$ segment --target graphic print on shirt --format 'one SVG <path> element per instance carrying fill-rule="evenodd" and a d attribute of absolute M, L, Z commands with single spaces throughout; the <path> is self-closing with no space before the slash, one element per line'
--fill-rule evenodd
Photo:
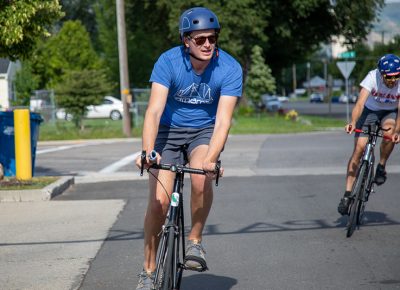
<path fill-rule="evenodd" d="M 376 89 L 372 89 L 371 94 L 376 102 L 381 103 L 389 103 L 393 104 L 397 102 L 400 99 L 400 95 L 394 96 L 396 95 L 391 94 L 378 92 Z"/>
<path fill-rule="evenodd" d="M 204 83 L 199 84 L 194 83 L 183 90 L 179 90 L 174 97 L 176 101 L 184 103 L 195 104 L 209 104 L 213 103 L 213 99 L 211 96 L 211 89 L 208 84 Z"/>

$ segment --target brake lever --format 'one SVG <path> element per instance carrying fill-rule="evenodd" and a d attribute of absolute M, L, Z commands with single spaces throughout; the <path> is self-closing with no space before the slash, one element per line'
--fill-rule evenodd
<path fill-rule="evenodd" d="M 217 173 L 216 180 L 216 186 L 218 186 L 219 177 L 220 175 L 221 162 L 219 159 L 216 164 L 215 169 Z"/>
<path fill-rule="evenodd" d="M 143 176 L 144 166 L 146 159 L 146 152 L 144 149 L 141 154 L 141 163 L 140 176 Z"/>

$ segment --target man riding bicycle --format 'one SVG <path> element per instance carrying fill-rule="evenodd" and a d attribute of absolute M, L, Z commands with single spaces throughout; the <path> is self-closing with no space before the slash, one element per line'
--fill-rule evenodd
<path fill-rule="evenodd" d="M 399 111 L 400 87 L 399 83 L 400 73 L 400 58 L 392 54 L 386 54 L 379 59 L 376 69 L 370 71 L 360 84 L 361 88 L 357 101 L 353 109 L 351 123 L 347 124 L 345 128 L 346 132 L 350 134 L 356 129 L 360 129 L 364 126 L 375 123 L 378 119 L 384 128 L 390 129 L 386 133 L 392 135 L 392 141 L 382 140 L 380 148 L 380 161 L 376 168 L 375 181 L 376 185 L 382 185 L 386 180 L 386 174 L 385 165 L 394 147 L 394 142 L 398 143 L 400 128 L 400 116 Z M 340 201 L 338 208 L 338 212 L 343 215 L 348 214 L 348 209 L 350 202 L 350 196 L 356 173 L 363 150 L 369 138 L 362 133 L 356 133 L 355 137 L 353 153 L 348 163 L 346 182 L 346 189 L 343 197 Z"/>
<path fill-rule="evenodd" d="M 179 31 L 182 44 L 163 53 L 154 66 L 150 80 L 152 84 L 150 97 L 143 126 L 142 149 L 149 153 L 154 149 L 157 153 L 157 162 L 173 164 L 185 164 L 186 156 L 191 167 L 211 172 L 207 175 L 191 175 L 191 210 L 192 226 L 188 238 L 185 261 L 186 269 L 201 271 L 207 269 L 204 249 L 201 243 L 203 230 L 212 204 L 213 196 L 212 179 L 216 163 L 227 139 L 235 106 L 242 93 L 242 70 L 240 64 L 230 55 L 217 47 L 217 43 L 220 26 L 217 16 L 207 8 L 197 7 L 186 10 L 181 16 L 179 22 Z M 165 220 L 169 203 L 169 197 L 165 192 L 172 193 L 174 175 L 171 171 L 153 170 L 149 177 L 149 199 L 144 224 L 144 257 L 143 270 L 140 274 L 137 289 L 153 289 L 156 254 L 159 241 L 158 235 Z M 136 166 L 141 167 L 140 155 L 136 161 Z"/>

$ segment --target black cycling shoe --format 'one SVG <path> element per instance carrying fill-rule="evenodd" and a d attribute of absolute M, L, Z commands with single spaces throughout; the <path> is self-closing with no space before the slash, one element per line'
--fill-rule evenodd
<path fill-rule="evenodd" d="M 376 170 L 375 178 L 375 182 L 378 186 L 384 184 L 387 178 L 386 174 L 385 167 L 380 164 L 378 164 Z"/>
<path fill-rule="evenodd" d="M 350 196 L 351 194 L 350 192 L 346 192 L 343 197 L 340 201 L 338 207 L 338 212 L 342 215 L 348 215 L 349 207 L 351 200 Z"/>

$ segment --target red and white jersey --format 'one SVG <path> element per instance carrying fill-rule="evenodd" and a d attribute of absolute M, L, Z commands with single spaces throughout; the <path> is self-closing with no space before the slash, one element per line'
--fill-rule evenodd
<path fill-rule="evenodd" d="M 397 109 L 400 97 L 400 91 L 399 80 L 393 88 L 388 88 L 385 84 L 381 75 L 377 68 L 374 70 L 370 71 L 364 79 L 359 85 L 364 88 L 370 92 L 370 94 L 366 101 L 365 106 L 369 109 L 374 111 L 387 110 L 393 110 Z"/>

